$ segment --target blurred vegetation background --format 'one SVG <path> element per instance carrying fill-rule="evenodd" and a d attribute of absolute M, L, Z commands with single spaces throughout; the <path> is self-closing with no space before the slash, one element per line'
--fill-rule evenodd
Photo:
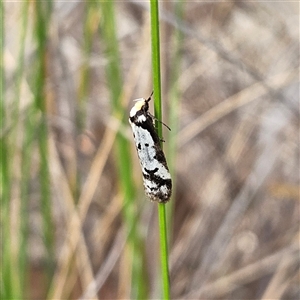
<path fill-rule="evenodd" d="M 151 75 L 151 46 L 148 2 L 142 1 L 91 2 L 31 1 L 15 2 L 3 1 L 1 5 L 1 284 L 1 299 L 156 299 L 160 297 L 159 256 L 157 206 L 144 197 L 141 173 L 128 121 L 128 112 L 135 98 L 148 97 L 152 90 Z M 173 130 L 164 132 L 164 147 L 174 182 L 173 198 L 167 206 L 170 238 L 170 278 L 172 299 L 300 299 L 299 219 L 299 2 L 248 2 L 160 1 L 162 77 L 164 120 Z"/>

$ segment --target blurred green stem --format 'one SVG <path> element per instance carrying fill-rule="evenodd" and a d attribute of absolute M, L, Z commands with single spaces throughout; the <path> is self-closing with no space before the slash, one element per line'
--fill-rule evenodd
<path fill-rule="evenodd" d="M 146 281 L 146 274 L 143 265 L 143 257 L 144 253 L 141 245 L 143 242 L 138 230 L 136 208 L 136 203 L 134 203 L 135 193 L 135 189 L 132 174 L 132 166 L 129 141 L 122 134 L 117 134 L 116 141 L 117 166 L 119 171 L 119 176 L 121 188 L 124 196 L 124 205 L 123 212 L 124 218 L 129 234 L 129 246 L 130 256 L 132 260 L 132 285 L 131 298 L 136 299 L 143 299 L 148 298 L 148 291 Z M 123 83 L 121 73 L 121 65 L 119 57 L 119 43 L 116 32 L 115 23 L 114 1 L 109 1 L 105 2 L 101 2 L 102 13 L 103 19 L 102 23 L 103 37 L 105 42 L 106 54 L 108 61 L 106 68 L 106 76 L 110 92 L 110 97 L 112 101 L 112 106 L 113 114 L 117 119 L 121 120 L 124 125 L 128 126 L 128 117 L 120 100 Z"/>

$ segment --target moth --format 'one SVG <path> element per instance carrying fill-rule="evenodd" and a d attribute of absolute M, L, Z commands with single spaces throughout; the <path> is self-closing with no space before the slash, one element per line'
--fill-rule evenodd
<path fill-rule="evenodd" d="M 155 201 L 161 203 L 165 203 L 169 201 L 172 193 L 172 182 L 166 159 L 160 144 L 161 141 L 155 128 L 154 123 L 155 117 L 150 114 L 149 109 L 149 103 L 153 94 L 153 91 L 148 99 L 140 98 L 135 100 L 136 104 L 131 108 L 130 113 L 129 122 L 132 128 L 135 143 L 142 171 L 144 187 L 146 195 L 150 198 L 151 201 Z"/>

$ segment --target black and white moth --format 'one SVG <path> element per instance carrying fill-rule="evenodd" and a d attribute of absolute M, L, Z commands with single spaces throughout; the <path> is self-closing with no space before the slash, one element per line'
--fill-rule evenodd
<path fill-rule="evenodd" d="M 152 93 L 148 99 L 140 98 L 136 100 L 136 104 L 131 108 L 129 122 L 131 126 L 139 159 L 142 170 L 145 193 L 149 197 L 151 201 L 156 201 L 162 203 L 166 203 L 170 199 L 172 190 L 172 183 L 171 178 L 164 153 L 163 152 L 160 145 L 160 139 L 154 126 L 154 117 L 149 112 L 149 102 L 153 93 Z"/>

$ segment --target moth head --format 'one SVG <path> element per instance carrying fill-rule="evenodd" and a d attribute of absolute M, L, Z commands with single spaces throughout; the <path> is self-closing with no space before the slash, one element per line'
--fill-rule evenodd
<path fill-rule="evenodd" d="M 136 102 L 134 106 L 132 108 L 130 112 L 130 117 L 133 117 L 138 111 L 142 111 L 145 115 L 149 109 L 149 105 L 148 103 L 151 99 L 153 93 L 153 91 L 148 99 L 143 98 L 139 98 L 134 100 Z"/>
<path fill-rule="evenodd" d="M 136 115 L 138 111 L 144 111 L 144 107 L 146 103 L 144 98 L 140 98 L 133 101 L 137 101 L 136 102 L 135 104 L 130 111 L 130 117 L 132 117 Z"/>

